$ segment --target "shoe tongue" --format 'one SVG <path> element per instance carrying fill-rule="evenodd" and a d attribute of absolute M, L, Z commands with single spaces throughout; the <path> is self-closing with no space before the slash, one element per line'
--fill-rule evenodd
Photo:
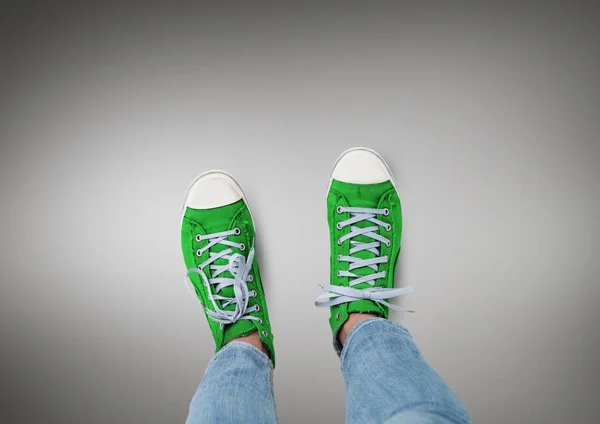
<path fill-rule="evenodd" d="M 225 326 L 224 331 L 224 344 L 236 338 L 250 333 L 256 330 L 253 320 L 241 319 L 236 322 Z M 234 290 L 232 286 L 223 288 L 219 291 L 219 295 L 230 298 L 234 298 Z M 219 277 L 228 278 L 234 278 L 233 274 L 228 270 L 219 275 Z M 221 259 L 215 261 L 215 264 L 220 265 L 225 265 L 229 263 L 229 260 Z M 232 304 L 222 309 L 231 311 L 235 310 L 235 305 Z M 243 272 L 243 268 L 239 268 L 239 273 Z"/>
<path fill-rule="evenodd" d="M 381 183 L 364 185 L 360 184 L 354 184 L 333 180 L 331 188 L 344 196 L 351 207 L 379 208 L 381 196 L 395 188 L 390 180 Z M 369 300 L 353 301 L 349 304 L 348 313 L 356 312 L 375 313 L 383 316 L 385 313 L 382 307 L 375 302 Z M 363 267 L 351 271 L 358 276 L 373 275 L 376 271 L 369 267 Z M 362 259 L 371 259 L 379 256 L 367 250 L 364 250 L 351 255 Z M 364 243 L 370 243 L 374 241 L 372 238 L 362 235 L 352 238 L 352 240 Z M 376 225 L 366 220 L 352 225 L 362 228 Z M 360 290 L 372 287 L 372 285 L 365 282 L 352 287 Z M 377 233 L 387 236 L 382 231 L 383 227 L 378 227 Z M 381 270 L 383 264 L 380 264 L 378 269 Z M 381 248 L 378 249 L 381 254 Z M 355 247 L 351 245 L 350 248 Z"/>

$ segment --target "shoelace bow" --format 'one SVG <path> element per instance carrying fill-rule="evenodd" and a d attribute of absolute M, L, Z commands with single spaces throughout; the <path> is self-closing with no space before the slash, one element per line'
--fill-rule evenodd
<path fill-rule="evenodd" d="M 230 247 L 217 253 L 209 251 L 209 258 L 195 268 L 189 269 L 187 275 L 194 274 L 199 274 L 208 292 L 208 297 L 212 304 L 214 311 L 203 305 L 208 316 L 213 320 L 223 325 L 234 323 L 241 319 L 255 320 L 261 322 L 262 320 L 249 314 L 259 310 L 258 305 L 248 307 L 250 297 L 256 296 L 255 290 L 249 291 L 246 283 L 254 280 L 249 274 L 255 253 L 253 245 L 250 249 L 247 259 L 242 255 L 238 253 L 233 254 L 232 246 L 244 251 L 246 246 L 242 243 L 236 243 L 226 239 L 232 235 L 239 235 L 239 228 L 222 232 L 204 235 L 196 235 L 196 241 L 209 240 L 208 244 L 196 252 L 197 256 L 201 256 L 205 251 L 210 249 L 217 244 L 225 245 Z M 222 289 L 233 286 L 234 294 L 233 298 L 226 297 L 218 294 Z M 228 271 L 232 274 L 235 278 L 218 277 Z M 206 267 L 210 267 L 212 278 L 208 278 L 204 271 Z M 220 259 L 228 260 L 227 264 L 218 265 L 214 262 Z M 234 310 L 221 309 L 233 304 L 236 306 Z M 216 302 L 221 300 L 222 308 Z M 214 294 L 210 287 L 214 287 Z"/>
<path fill-rule="evenodd" d="M 380 256 L 380 248 L 382 244 L 390 245 L 390 240 L 378 233 L 380 226 L 391 231 L 391 225 L 378 219 L 377 215 L 389 215 L 389 209 L 382 209 L 347 207 L 337 207 L 337 213 L 350 213 L 351 217 L 337 224 L 337 228 L 341 229 L 349 225 L 351 231 L 338 239 L 338 245 L 342 245 L 346 240 L 350 240 L 351 247 L 348 256 L 338 255 L 337 260 L 341 262 L 349 262 L 348 271 L 342 270 L 337 272 L 337 277 L 349 277 L 348 286 L 319 285 L 326 292 L 316 298 L 315 303 L 316 307 L 329 307 L 358 300 L 367 299 L 381 304 L 399 312 L 414 312 L 392 304 L 385 300 L 414 292 L 413 287 L 397 288 L 374 287 L 377 279 L 386 277 L 385 271 L 379 271 L 379 264 L 388 263 L 388 256 Z M 374 272 L 364 276 L 357 275 L 351 271 L 365 267 L 371 268 Z M 362 251 L 367 251 L 374 254 L 374 258 L 364 259 L 352 255 Z M 366 243 L 352 239 L 361 235 L 374 240 Z M 362 221 L 368 221 L 375 225 L 364 227 L 352 225 Z M 373 287 L 358 289 L 353 287 L 362 283 L 367 283 Z"/>

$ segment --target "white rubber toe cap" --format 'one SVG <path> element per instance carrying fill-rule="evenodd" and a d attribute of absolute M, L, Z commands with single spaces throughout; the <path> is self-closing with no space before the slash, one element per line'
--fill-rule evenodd
<path fill-rule="evenodd" d="M 221 171 L 210 171 L 200 176 L 192 183 L 185 201 L 185 207 L 196 209 L 206 209 L 219 207 L 233 203 L 243 198 L 243 192 L 241 188 L 233 178 L 227 174 Z"/>
<path fill-rule="evenodd" d="M 384 160 L 375 152 L 369 149 L 363 148 L 353 148 L 343 153 L 337 161 L 332 172 L 331 178 L 339 181 L 357 184 L 373 184 L 393 180 L 390 170 Z"/>

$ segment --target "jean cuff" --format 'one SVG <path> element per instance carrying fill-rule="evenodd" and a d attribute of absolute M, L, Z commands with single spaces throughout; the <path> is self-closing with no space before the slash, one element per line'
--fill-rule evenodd
<path fill-rule="evenodd" d="M 404 332 L 410 336 L 410 333 L 403 327 L 385 318 L 375 317 L 377 318 L 370 318 L 363 320 L 354 326 L 348 335 L 342 349 L 340 357 L 343 366 L 346 357 L 351 349 L 352 342 L 356 337 L 361 335 L 362 330 L 366 327 L 371 326 L 376 326 L 377 329 L 370 328 L 365 331 L 377 332 L 378 329 L 392 329 L 394 332 L 399 330 Z"/>
<path fill-rule="evenodd" d="M 225 354 L 231 350 L 243 351 L 257 360 L 261 364 L 263 364 L 268 367 L 272 372 L 273 368 L 273 364 L 269 356 L 256 347 L 246 342 L 233 341 L 228 343 L 224 346 L 212 357 L 207 366 L 207 368 L 216 360 L 222 355 Z"/>

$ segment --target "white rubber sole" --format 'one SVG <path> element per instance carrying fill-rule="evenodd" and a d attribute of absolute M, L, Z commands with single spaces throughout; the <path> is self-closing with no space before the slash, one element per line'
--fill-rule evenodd
<path fill-rule="evenodd" d="M 242 188 L 235 178 L 227 172 L 220 170 L 209 170 L 197 176 L 190 184 L 187 191 L 184 199 L 180 221 L 182 222 L 185 214 L 186 209 L 187 199 L 189 195 L 192 188 L 197 181 L 211 174 L 219 174 L 226 177 L 230 179 L 233 184 L 238 188 L 242 195 L 242 198 L 247 206 L 248 209 L 253 222 L 254 227 L 256 232 L 255 224 L 251 208 L 249 203 Z"/>
<path fill-rule="evenodd" d="M 333 173 L 336 167 L 342 158 L 347 154 L 354 151 L 365 151 L 370 153 L 374 155 L 379 159 L 380 159 L 390 177 L 392 184 L 398 193 L 398 188 L 396 184 L 394 179 L 393 174 L 387 163 L 380 154 L 373 150 L 368 148 L 362 147 L 355 147 L 346 150 L 339 156 L 334 164 L 331 172 L 328 186 L 326 194 L 326 198 L 327 198 L 333 179 Z"/>

